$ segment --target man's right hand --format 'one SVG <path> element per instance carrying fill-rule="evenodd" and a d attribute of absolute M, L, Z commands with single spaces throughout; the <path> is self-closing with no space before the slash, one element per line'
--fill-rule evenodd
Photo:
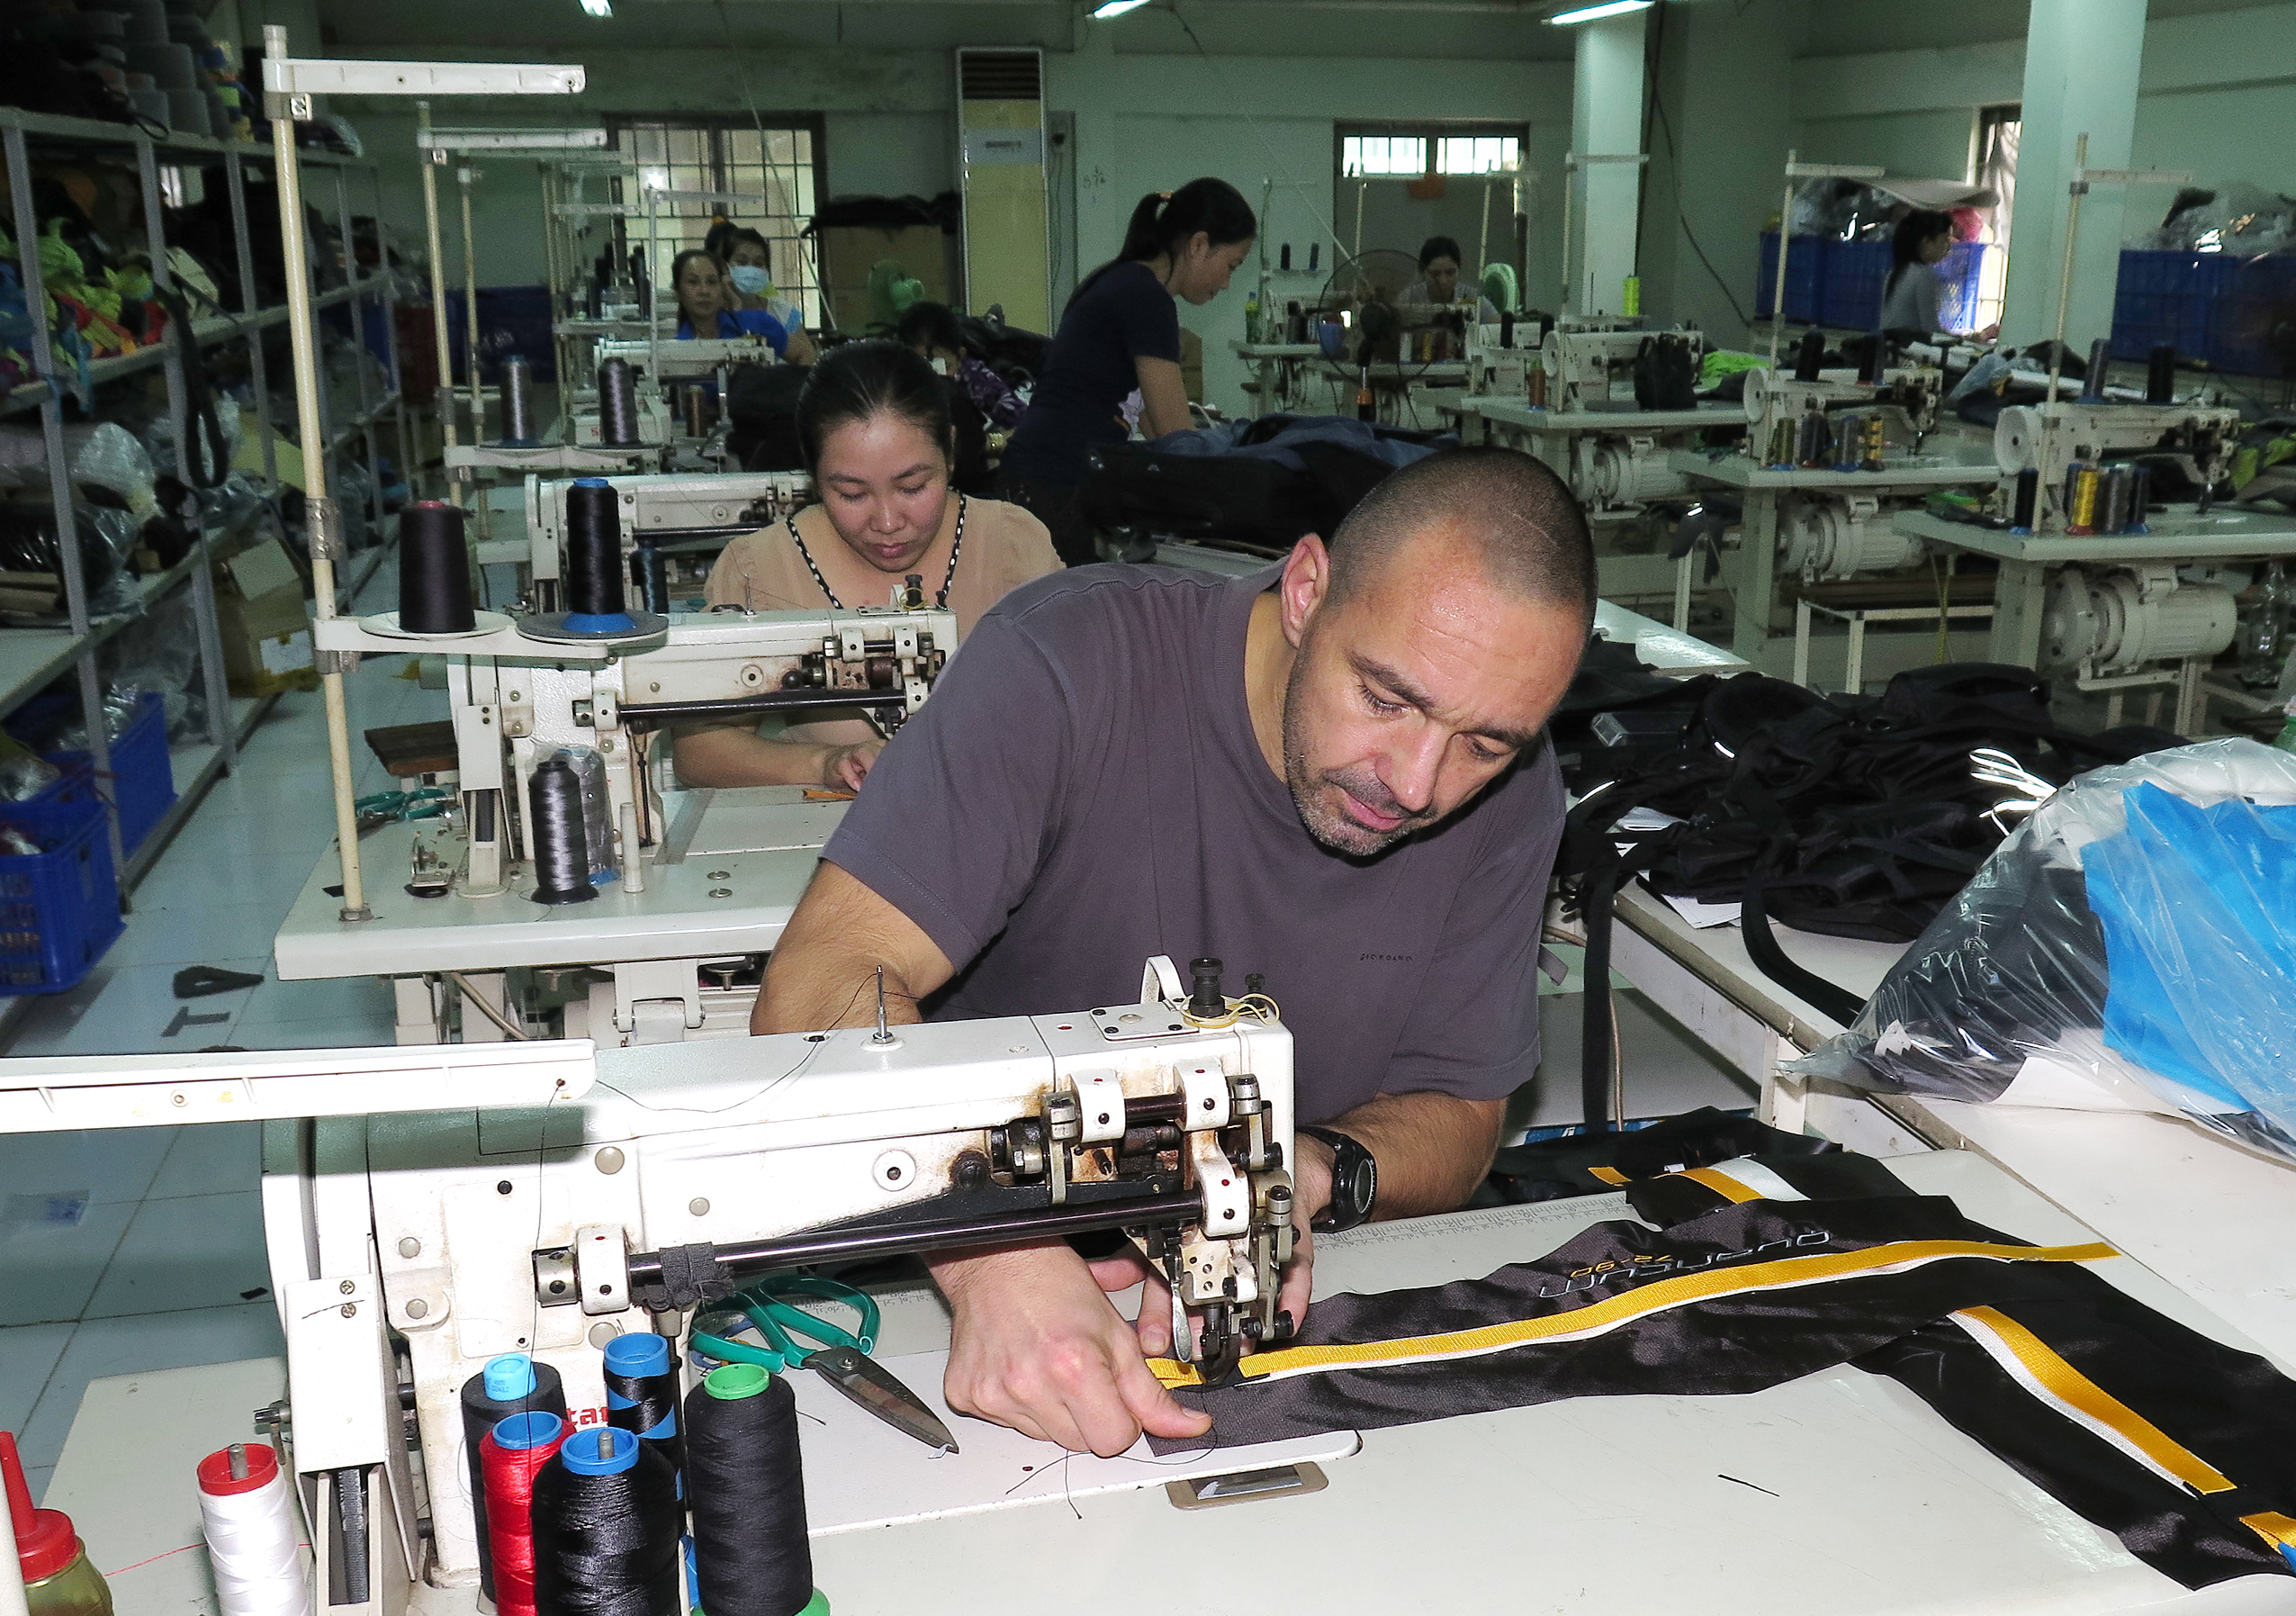
<path fill-rule="evenodd" d="M 1112 1457 L 1130 1449 L 1142 1434 L 1177 1439 L 1203 1435 L 1211 1428 L 1211 1416 L 1180 1407 L 1148 1369 L 1134 1327 L 1116 1312 L 1083 1259 L 1065 1243 L 1055 1242 L 934 1259 L 932 1271 L 953 1309 L 952 1341 L 944 1390 L 950 1407 L 1076 1451 Z"/>

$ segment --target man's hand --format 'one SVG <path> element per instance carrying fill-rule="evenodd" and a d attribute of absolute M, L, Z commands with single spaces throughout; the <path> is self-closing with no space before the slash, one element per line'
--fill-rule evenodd
<path fill-rule="evenodd" d="M 1147 1368 L 1139 1338 L 1110 1303 L 1081 1257 L 1064 1243 L 1053 1242 L 937 1259 L 931 1268 L 954 1314 L 951 1350 L 943 1389 L 950 1407 L 1076 1451 L 1112 1457 L 1130 1449 L 1143 1432 L 1169 1439 L 1200 1436 L 1211 1429 L 1211 1416 L 1180 1408 Z"/>
<path fill-rule="evenodd" d="M 828 790 L 858 791 L 878 755 L 883 751 L 886 743 L 882 738 L 826 747 L 821 772 L 820 785 Z"/>

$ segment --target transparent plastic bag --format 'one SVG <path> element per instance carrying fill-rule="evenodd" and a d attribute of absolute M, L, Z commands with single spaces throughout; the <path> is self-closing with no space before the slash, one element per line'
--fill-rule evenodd
<path fill-rule="evenodd" d="M 2296 756 L 2244 739 L 2201 742 L 2086 773 L 2048 799 L 1997 851 L 1879 986 L 1855 1025 L 1790 1069 L 1873 1090 L 2083 1109 L 2136 1109 L 2183 1115 L 2246 1146 L 2296 1161 Z"/>
<path fill-rule="evenodd" d="M 152 458 L 134 435 L 114 422 L 67 424 L 62 429 L 70 475 L 76 483 L 104 488 L 119 495 L 140 522 L 158 509 Z M 38 428 L 0 428 L 0 485 L 45 490 L 47 480 L 45 438 Z"/>
<path fill-rule="evenodd" d="M 581 786 L 590 875 L 593 883 L 616 880 L 619 872 L 614 862 L 613 828 L 603 756 L 588 746 L 568 745 L 559 748 L 554 756 L 571 764 Z"/>
<path fill-rule="evenodd" d="M 139 525 L 157 511 L 156 475 L 152 460 L 142 444 L 122 427 L 109 421 L 96 425 L 73 454 L 70 469 L 75 481 L 111 490 L 127 501 L 130 511 Z"/>
<path fill-rule="evenodd" d="M 23 801 L 37 798 L 62 776 L 59 769 L 13 736 L 0 734 L 0 800 Z"/>

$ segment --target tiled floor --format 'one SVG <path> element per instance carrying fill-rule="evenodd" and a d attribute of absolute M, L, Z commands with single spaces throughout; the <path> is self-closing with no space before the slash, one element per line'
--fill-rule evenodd
<path fill-rule="evenodd" d="M 89 1378 L 278 1353 L 282 1340 L 269 1295 L 257 1191 L 259 1141 L 254 1124 L 0 1137 L 0 1427 L 20 1433 L 36 1498 L 44 1490 Z M 40 1003 L 20 1025 L 10 1056 L 167 1052 L 229 1043 L 252 1049 L 390 1044 L 391 1002 L 376 980 L 282 983 L 269 967 L 273 934 L 332 839 L 322 711 L 316 694 L 286 696 L 244 751 L 239 772 L 216 785 L 139 889 L 126 933 L 79 989 Z M 1620 1000 L 1632 1115 L 1748 1103 L 1740 1088 L 1679 1032 L 1627 996 Z M 408 658 L 370 660 L 351 678 L 351 718 L 362 794 L 390 787 L 357 736 L 365 728 L 444 717 L 444 698 L 401 677 Z M 1576 1074 L 1580 994 L 1575 978 L 1547 999 L 1547 1071 Z M 175 971 L 194 962 L 264 974 L 258 987 L 185 1002 L 172 995 Z M 1518 1126 L 1577 1119 L 1575 1075 L 1539 1085 L 1535 1101 L 1511 1119 Z M 358 604 L 363 612 L 390 609 L 396 578 L 386 564 Z"/>
<path fill-rule="evenodd" d="M 0 1137 L 0 1427 L 20 1433 L 35 1496 L 42 1493 L 89 1378 L 278 1353 L 282 1341 L 269 1293 L 257 1191 L 260 1142 L 254 1124 Z M 219 781 L 139 888 L 126 932 L 79 988 L 37 1004 L 18 1025 L 9 1056 L 163 1053 L 230 1043 L 251 1049 L 391 1043 L 391 1003 L 378 981 L 280 982 L 269 967 L 273 934 L 332 839 L 322 709 L 317 694 L 284 697 L 243 752 L 238 773 Z M 444 717 L 444 697 L 400 677 L 409 659 L 387 656 L 366 663 L 351 679 L 351 725 L 363 794 L 391 786 L 357 736 L 363 728 Z M 185 1001 L 174 998 L 173 977 L 185 964 L 208 964 L 264 975 L 254 989 Z M 388 609 L 395 598 L 394 570 L 385 564 L 358 602 L 363 611 Z"/>

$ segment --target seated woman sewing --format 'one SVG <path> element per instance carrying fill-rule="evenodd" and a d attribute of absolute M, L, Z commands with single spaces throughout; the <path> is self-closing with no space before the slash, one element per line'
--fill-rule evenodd
<path fill-rule="evenodd" d="M 680 252 L 672 262 L 671 277 L 680 312 L 676 339 L 761 337 L 778 357 L 800 365 L 813 363 L 817 352 L 802 328 L 791 330 L 766 308 L 743 309 L 720 262 L 707 250 L 696 248 Z"/>
<path fill-rule="evenodd" d="M 955 446 L 947 391 L 923 357 L 894 341 L 876 340 L 842 345 L 814 366 L 796 407 L 798 440 L 819 499 L 784 522 L 734 539 L 716 564 L 705 588 L 709 603 L 763 611 L 821 610 L 883 605 L 909 574 L 922 575 L 926 600 L 956 614 L 959 638 L 1011 589 L 1061 567 L 1042 522 L 1016 505 L 956 493 L 950 487 Z M 791 783 L 854 790 L 885 743 L 865 716 L 792 724 L 776 739 L 741 721 L 685 728 L 675 742 L 679 775 L 686 784 L 706 788 Z"/>

